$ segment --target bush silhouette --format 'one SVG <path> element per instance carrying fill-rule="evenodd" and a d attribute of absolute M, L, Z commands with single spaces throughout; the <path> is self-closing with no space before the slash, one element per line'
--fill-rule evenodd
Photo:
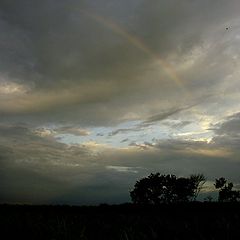
<path fill-rule="evenodd" d="M 130 191 L 130 195 L 133 203 L 138 204 L 144 205 L 149 204 L 157 205 L 163 203 L 182 202 L 186 202 L 190 201 L 195 200 L 203 185 L 205 181 L 205 177 L 201 174 L 196 175 L 192 175 L 188 178 L 182 177 L 178 178 L 174 175 L 169 174 L 167 175 L 162 175 L 159 173 L 154 173 L 156 174 L 151 173 L 148 177 L 142 178 L 141 180 L 137 181 L 132 191 Z"/>
<path fill-rule="evenodd" d="M 233 183 L 227 183 L 227 180 L 225 178 L 221 177 L 221 178 L 215 180 L 215 184 L 214 184 L 216 189 L 219 189 L 219 193 L 218 200 L 221 202 L 235 202 L 240 200 L 240 191 L 235 190 L 231 190 L 233 189 Z"/>

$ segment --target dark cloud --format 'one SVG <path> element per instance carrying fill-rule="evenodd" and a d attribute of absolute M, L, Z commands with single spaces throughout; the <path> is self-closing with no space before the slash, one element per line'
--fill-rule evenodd
<path fill-rule="evenodd" d="M 238 160 L 237 154 L 239 154 L 240 134 L 240 116 L 239 112 L 225 118 L 224 121 L 213 126 L 213 129 L 215 133 L 213 140 L 217 146 L 224 146 L 229 149 L 231 149 L 235 154 L 234 159 Z"/>
<path fill-rule="evenodd" d="M 237 42 L 232 40 L 230 48 L 227 36 L 218 39 L 217 43 L 213 37 L 212 31 L 217 31 L 223 25 L 232 23 L 233 33 L 237 27 L 234 22 L 238 16 L 238 1 L 211 3 L 207 1 L 182 1 L 176 9 L 176 1 L 154 1 L 150 4 L 144 1 L 122 2 L 112 1 L 48 1 L 7 1 L 3 0 L 0 4 L 0 27 L 2 32 L 0 44 L 1 58 L 0 71 L 1 77 L 28 89 L 28 93 L 24 92 L 18 98 L 18 106 L 14 105 L 15 100 L 12 96 L 0 104 L 0 113 L 7 118 L 34 121 L 72 121 L 95 125 L 114 124 L 128 118 L 131 112 L 135 119 L 144 119 L 166 108 L 174 110 L 176 100 L 182 102 L 193 101 L 207 92 L 215 90 L 219 80 L 233 71 L 231 56 L 228 51 L 232 51 L 237 46 Z M 166 71 L 164 64 L 158 64 L 158 52 L 160 58 L 172 67 Z M 178 75 L 181 87 L 174 80 L 169 71 Z M 210 50 L 204 47 L 216 43 Z M 177 67 L 186 65 L 183 71 Z M 160 118 L 165 117 L 161 114 L 154 117 Z M 223 57 L 229 60 L 219 62 Z M 211 62 L 216 64 L 210 68 Z M 191 62 L 191 67 L 186 69 Z"/>
<path fill-rule="evenodd" d="M 145 121 L 144 120 L 143 125 L 147 125 L 152 123 L 164 120 L 171 116 L 184 110 L 186 109 L 184 108 L 179 108 L 177 109 L 173 109 L 166 112 L 161 113 L 150 117 Z"/>
<path fill-rule="evenodd" d="M 119 134 L 132 132 L 136 132 L 141 131 L 141 128 L 135 127 L 131 127 L 133 128 L 126 128 L 118 129 L 114 131 L 113 130 L 110 134 L 109 132 L 109 136 L 113 136 Z"/>
<path fill-rule="evenodd" d="M 2 190 L 0 198 L 1 202 L 48 203 L 93 204 L 102 202 L 106 202 L 110 203 L 114 202 L 129 201 L 128 190 L 132 186 L 136 180 L 152 172 L 171 173 L 184 176 L 194 173 L 203 173 L 207 176 L 208 180 L 213 180 L 217 177 L 223 176 L 235 182 L 239 182 L 239 168 L 238 151 L 225 142 L 217 141 L 213 141 L 209 143 L 198 141 L 170 139 L 168 140 L 155 140 L 154 143 L 146 142 L 142 144 L 136 143 L 132 143 L 129 148 L 98 148 L 98 146 L 86 144 L 80 145 L 68 145 L 58 142 L 53 138 L 48 136 L 42 137 L 36 134 L 35 130 L 29 127 L 5 126 L 2 125 L 0 129 L 1 134 L 0 141 L 0 153 L 1 188 Z"/>
<path fill-rule="evenodd" d="M 104 156 L 108 159 L 114 159 L 114 161 L 124 166 L 134 167 L 138 166 L 144 169 L 138 174 L 142 176 L 152 172 L 171 173 L 178 175 L 189 175 L 189 174 L 202 172 L 209 180 L 213 180 L 218 177 L 223 176 L 236 182 L 240 181 L 238 172 L 239 170 L 239 160 L 236 159 L 238 153 L 226 146 L 213 143 L 208 143 L 192 141 L 172 140 L 163 141 L 163 140 L 150 147 L 143 148 L 139 151 L 135 143 L 133 148 L 127 151 L 117 151 L 106 152 Z"/>
<path fill-rule="evenodd" d="M 65 127 L 60 127 L 56 129 L 53 129 L 59 134 L 71 134 L 77 136 L 87 136 L 91 133 L 88 130 L 84 129 L 74 126 L 63 126 Z"/>
<path fill-rule="evenodd" d="M 101 137 L 104 136 L 104 133 L 97 133 L 97 136 Z"/>
<path fill-rule="evenodd" d="M 202 98 L 196 99 L 195 98 L 195 103 L 192 103 L 192 104 L 180 107 L 176 107 L 172 109 L 168 109 L 168 110 L 155 115 L 149 117 L 139 125 L 143 126 L 147 126 L 156 123 L 154 122 L 159 122 L 167 119 L 172 116 L 182 112 L 193 108 L 203 103 L 208 99 L 212 97 L 212 95 L 210 94 L 206 95 L 201 97 Z"/>
<path fill-rule="evenodd" d="M 179 107 L 171 109 L 166 110 L 160 113 L 149 117 L 145 120 L 134 126 L 130 128 L 124 128 L 118 129 L 109 133 L 109 136 L 113 136 L 118 134 L 121 133 L 137 132 L 142 130 L 147 127 L 156 124 L 157 122 L 161 122 L 168 119 L 168 118 L 178 114 L 182 112 L 190 109 L 196 106 L 201 104 L 203 100 L 198 100 L 199 102 L 192 104 L 188 106 L 183 107 Z M 191 123 L 191 121 L 180 121 L 177 125 L 173 125 L 170 127 L 180 128 L 178 127 L 183 127 Z M 213 97 L 209 95 L 210 96 L 205 96 L 204 100 L 206 100 L 208 98 Z"/>
<path fill-rule="evenodd" d="M 134 126 L 130 128 L 124 128 L 118 129 L 109 133 L 109 136 L 113 136 L 118 134 L 121 133 L 137 132 L 142 130 L 147 127 L 155 124 L 164 120 L 166 120 L 170 117 L 177 114 L 190 109 L 200 104 L 201 103 L 197 103 L 189 106 L 184 107 L 180 107 L 172 109 L 169 109 L 160 113 L 149 117 L 145 120 Z M 180 126 L 184 126 L 190 123 L 189 121 L 183 121 L 178 124 L 180 128 Z M 207 97 L 209 97 L 208 95 Z"/>
<path fill-rule="evenodd" d="M 108 166 L 113 166 L 111 163 L 112 159 L 105 160 L 101 153 L 105 149 L 100 149 L 101 151 L 97 154 L 98 149 L 93 145 L 68 145 L 57 142 L 52 136 L 39 136 L 35 130 L 26 126 L 22 127 L 9 125 L 1 125 L 0 130 L 0 158 L 1 162 L 0 167 L 1 188 L 0 201 L 12 203 L 35 203 L 33 204 L 47 203 L 94 204 L 102 202 L 121 202 L 124 198 L 126 202 L 129 198 L 128 194 L 128 188 L 134 181 L 134 176 L 122 180 L 122 174 L 132 174 L 132 171 L 137 171 L 128 167 L 118 168 L 117 174 L 110 169 L 117 170 L 116 168 L 105 168 Z M 107 188 L 110 194 L 105 193 Z"/>
<path fill-rule="evenodd" d="M 214 129 L 216 134 L 218 135 L 235 136 L 239 136 L 240 132 L 240 113 L 238 112 L 226 118 L 225 121 L 214 126 L 216 127 L 212 129 Z"/>
<path fill-rule="evenodd" d="M 167 121 L 163 123 L 165 125 L 170 127 L 174 129 L 181 129 L 191 124 L 193 122 L 191 121 L 186 121 L 188 120 L 184 121 L 176 122 Z"/>

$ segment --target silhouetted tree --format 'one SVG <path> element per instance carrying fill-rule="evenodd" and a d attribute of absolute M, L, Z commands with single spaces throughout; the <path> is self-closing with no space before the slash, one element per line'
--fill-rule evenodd
<path fill-rule="evenodd" d="M 188 178 L 182 177 L 178 178 L 174 175 L 169 174 L 167 175 L 162 175 L 158 173 L 153 174 L 152 172 L 149 176 L 137 181 L 132 191 L 130 191 L 130 195 L 132 200 L 135 204 L 141 204 L 145 205 L 148 204 L 152 204 L 157 205 L 161 203 L 182 202 L 186 202 L 191 200 L 195 200 L 198 194 L 201 189 L 203 184 L 201 184 L 205 179 L 202 174 L 196 175 L 192 175 Z"/>
<path fill-rule="evenodd" d="M 240 191 L 234 190 L 233 189 L 233 184 L 232 182 L 228 183 L 227 184 L 227 180 L 225 178 L 221 177 L 221 178 L 215 180 L 215 184 L 214 184 L 216 189 L 219 189 L 219 193 L 218 200 L 222 202 L 232 202 L 239 201 L 240 199 Z"/>
<path fill-rule="evenodd" d="M 193 182 L 195 187 L 194 194 L 194 199 L 195 201 L 198 196 L 203 187 L 204 183 L 205 185 L 206 180 L 205 176 L 202 174 L 193 174 L 189 176 L 191 177 L 190 178 L 192 182 Z"/>

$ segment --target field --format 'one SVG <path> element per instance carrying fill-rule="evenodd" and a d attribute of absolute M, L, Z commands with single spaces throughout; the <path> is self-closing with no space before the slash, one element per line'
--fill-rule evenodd
<path fill-rule="evenodd" d="M 40 206 L 18 205 L 0 205 L 0 220 L 1 234 L 7 239 L 24 239 L 58 240 L 63 239 L 86 240 L 90 239 L 119 240 L 126 240 L 177 239 L 195 239 L 240 239 L 240 203 L 213 203 L 194 203 L 171 205 L 164 205 L 157 207 L 144 207 L 134 206 L 130 204 L 116 205 L 104 205 L 87 207 L 67 206 Z"/>

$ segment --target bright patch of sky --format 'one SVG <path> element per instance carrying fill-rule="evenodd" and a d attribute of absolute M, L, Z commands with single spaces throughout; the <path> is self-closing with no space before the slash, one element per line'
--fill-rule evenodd
<path fill-rule="evenodd" d="M 190 122 L 185 125 L 187 126 L 177 127 L 181 122 L 177 120 L 167 120 L 160 123 L 157 122 L 149 126 L 141 126 L 141 121 L 129 121 L 114 127 L 102 127 L 88 128 L 87 130 L 90 134 L 83 136 L 79 136 L 72 134 L 65 133 L 63 134 L 56 134 L 55 137 L 58 141 L 69 145 L 74 144 L 85 144 L 91 142 L 117 148 L 122 148 L 127 147 L 134 144 L 140 144 L 149 143 L 154 144 L 158 140 L 171 139 L 173 138 L 189 140 L 204 141 L 209 142 L 214 134 L 209 130 L 202 127 L 205 125 L 195 122 Z"/>

